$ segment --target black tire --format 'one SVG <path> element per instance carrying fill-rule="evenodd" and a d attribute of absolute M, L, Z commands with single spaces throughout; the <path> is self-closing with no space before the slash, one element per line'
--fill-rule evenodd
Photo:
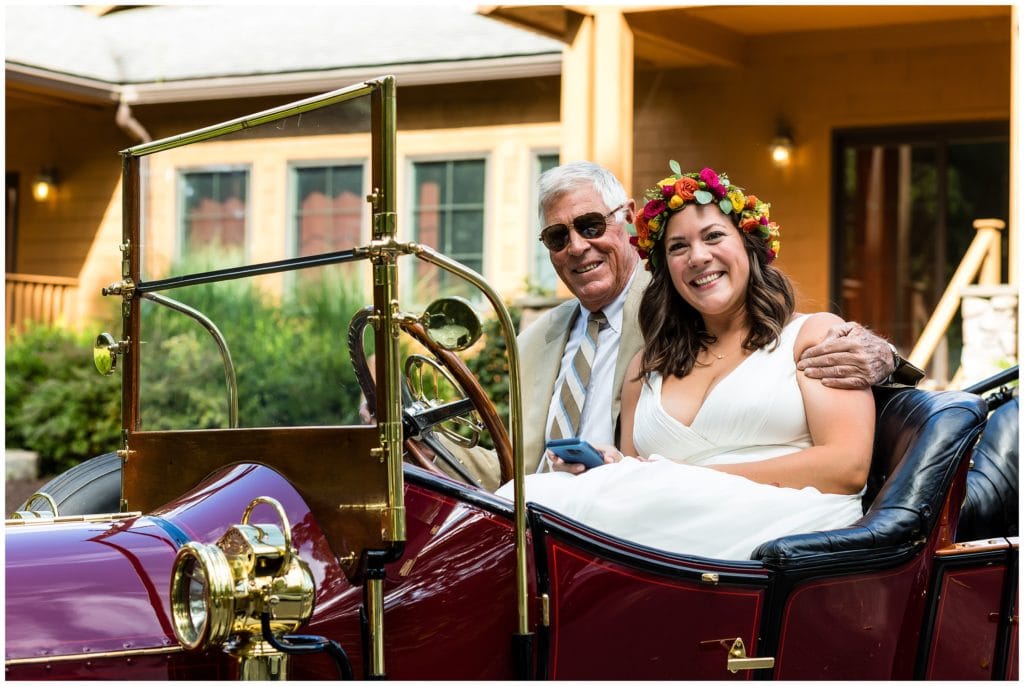
<path fill-rule="evenodd" d="M 119 511 L 121 495 L 121 460 L 116 452 L 111 452 L 87 460 L 59 475 L 39 489 L 54 499 L 59 516 L 110 513 Z M 34 510 L 44 510 L 48 507 L 38 499 L 32 505 Z"/>

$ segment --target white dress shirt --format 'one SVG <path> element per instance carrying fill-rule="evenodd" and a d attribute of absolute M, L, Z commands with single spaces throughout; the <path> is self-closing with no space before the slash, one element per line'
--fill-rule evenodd
<path fill-rule="evenodd" d="M 614 301 L 602 309 L 608 323 L 599 333 L 596 354 L 581 416 L 579 436 L 592 444 L 615 444 L 615 427 L 611 419 L 614 376 L 623 322 L 623 311 L 627 293 L 636 273 L 635 269 L 629 281 Z M 580 306 L 578 315 L 569 334 L 554 387 L 556 391 L 551 400 L 546 423 L 545 437 L 550 438 L 551 426 L 558 408 L 558 391 L 562 386 L 565 376 L 572 368 L 573 359 L 585 334 L 590 311 Z M 546 470 L 549 464 L 547 459 L 541 459 L 538 471 Z"/>

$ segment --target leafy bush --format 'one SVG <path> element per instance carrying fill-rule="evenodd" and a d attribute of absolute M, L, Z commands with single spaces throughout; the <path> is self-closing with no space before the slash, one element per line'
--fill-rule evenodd
<path fill-rule="evenodd" d="M 240 426 L 289 426 L 358 423 L 359 388 L 349 360 L 345 341 L 348 323 L 355 311 L 366 304 L 364 293 L 352 277 L 334 271 L 330 276 L 300 281 L 283 303 L 251 281 L 243 280 L 196 286 L 171 293 L 174 299 L 202 312 L 217 324 L 228 345 L 236 371 Z M 142 424 L 146 430 L 228 427 L 228 399 L 223 364 L 211 337 L 196 321 L 170 309 L 147 303 L 143 318 L 144 345 L 149 346 L 143 356 L 141 398 Z"/>
<path fill-rule="evenodd" d="M 40 453 L 39 474 L 44 475 L 59 473 L 88 457 L 120 448 L 120 385 L 116 376 L 100 377 L 93 367 L 91 355 L 91 337 L 86 334 L 75 334 L 56 327 L 36 325 L 13 335 L 6 348 L 6 373 L 5 440 L 7 445 L 25 448 Z"/>
<path fill-rule="evenodd" d="M 353 313 L 367 303 L 355 277 L 338 268 L 298 279 L 283 302 L 248 279 L 200 285 L 169 291 L 166 295 L 207 315 L 224 333 L 236 367 L 240 426 L 288 426 L 357 423 L 360 392 L 349 359 L 346 341 L 347 325 Z M 6 349 L 6 444 L 39 452 L 41 475 L 59 473 L 92 456 L 120 448 L 120 376 L 99 377 L 92 366 L 92 334 L 76 334 L 54 327 L 33 327 L 11 339 Z M 219 428 L 228 427 L 228 399 L 223 362 L 209 333 L 190 317 L 147 300 L 137 300 L 143 308 L 140 396 L 141 425 L 144 430 Z M 203 271 L 191 264 L 186 271 Z"/>
<path fill-rule="evenodd" d="M 236 367 L 240 426 L 290 426 L 357 423 L 360 392 L 347 351 L 346 328 L 353 314 L 368 301 L 356 278 L 340 268 L 314 278 L 298 279 L 282 302 L 247 279 L 182 288 L 166 293 L 211 318 L 225 335 Z M 51 327 L 34 327 L 8 342 L 6 366 L 6 444 L 40 452 L 42 474 L 58 473 L 89 457 L 120 447 L 120 376 L 98 377 L 91 364 L 92 338 Z M 143 299 L 140 424 L 144 430 L 219 428 L 228 427 L 228 402 L 223 364 L 209 333 L 190 317 Z M 505 341 L 496 318 L 485 321 L 483 343 L 466 361 L 508 426 L 508 369 Z M 520 311 L 512 309 L 513 324 L 518 325 Z M 204 271 L 197 266 L 184 271 Z"/>

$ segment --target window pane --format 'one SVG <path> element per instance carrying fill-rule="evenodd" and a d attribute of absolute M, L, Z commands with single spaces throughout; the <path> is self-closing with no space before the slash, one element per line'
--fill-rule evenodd
<path fill-rule="evenodd" d="M 477 204 L 482 203 L 484 196 L 484 160 L 464 160 L 453 163 L 453 202 L 457 204 Z"/>
<path fill-rule="evenodd" d="M 298 198 L 303 199 L 314 193 L 326 194 L 327 188 L 327 167 L 322 167 L 318 168 L 315 167 L 311 168 L 303 168 L 297 170 L 298 185 Z"/>
<path fill-rule="evenodd" d="M 298 196 L 296 200 L 296 255 L 304 256 L 352 248 L 360 242 L 362 233 L 363 200 L 362 183 L 363 169 L 361 165 L 307 167 L 296 169 Z"/>
<path fill-rule="evenodd" d="M 483 266 L 483 249 L 485 164 L 483 159 L 414 163 L 414 198 L 413 216 L 415 240 L 429 246 L 479 272 Z M 443 294 L 473 295 L 473 290 L 459 280 L 430 265 L 421 262 L 416 267 L 416 277 L 410 289 L 414 299 L 424 302 Z"/>
<path fill-rule="evenodd" d="M 187 173 L 183 175 L 183 188 L 185 197 L 184 232 L 184 257 L 194 256 L 199 251 L 239 251 L 244 248 L 247 205 L 248 171 L 231 171 L 227 172 L 205 172 Z"/>
<path fill-rule="evenodd" d="M 469 258 L 477 257 L 482 254 L 483 242 L 483 212 L 478 210 L 457 210 L 452 213 L 452 229 L 449 235 L 447 250 L 451 257 L 461 260 L 462 256 Z"/>
<path fill-rule="evenodd" d="M 426 207 L 436 208 L 443 202 L 442 191 L 445 186 L 446 163 L 421 163 L 415 165 L 416 189 L 416 205 Z"/>

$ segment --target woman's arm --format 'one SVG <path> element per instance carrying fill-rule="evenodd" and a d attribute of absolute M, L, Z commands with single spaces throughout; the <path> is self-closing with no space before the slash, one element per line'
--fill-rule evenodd
<path fill-rule="evenodd" d="M 853 494 L 859 492 L 865 484 L 869 470 L 874 434 L 875 409 L 871 389 L 847 390 L 828 387 L 798 371 L 797 379 L 802 395 L 813 446 L 784 456 L 750 463 L 715 465 L 710 468 L 743 476 L 757 482 L 795 488 L 812 486 L 824 493 Z M 821 341 L 829 328 L 842 320 L 830 313 L 818 313 L 810 317 L 804 324 L 797 338 L 794 353 L 796 360 L 809 347 Z"/>

